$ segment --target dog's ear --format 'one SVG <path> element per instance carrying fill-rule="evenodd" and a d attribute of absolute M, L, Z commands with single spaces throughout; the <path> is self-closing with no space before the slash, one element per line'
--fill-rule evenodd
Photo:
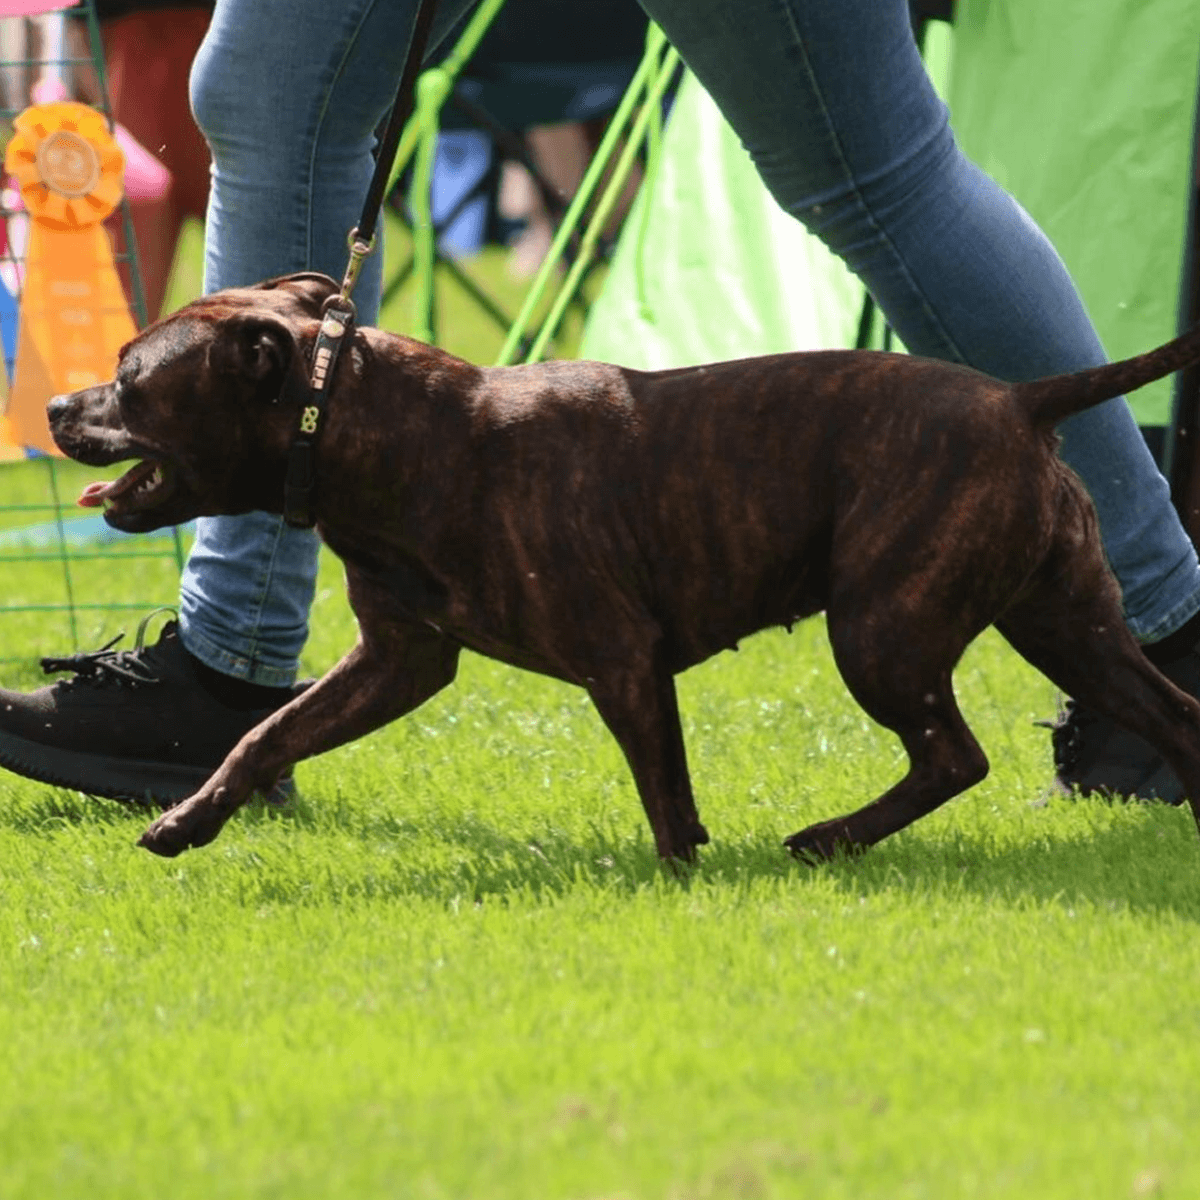
<path fill-rule="evenodd" d="M 256 315 L 237 317 L 227 321 L 210 348 L 210 364 L 215 373 L 233 377 L 278 395 L 297 352 L 296 342 L 288 326 L 277 319 Z"/>
<path fill-rule="evenodd" d="M 306 310 L 318 316 L 326 299 L 340 290 L 340 284 L 329 276 L 316 272 L 302 272 L 270 279 L 257 285 L 260 289 L 287 292 Z"/>

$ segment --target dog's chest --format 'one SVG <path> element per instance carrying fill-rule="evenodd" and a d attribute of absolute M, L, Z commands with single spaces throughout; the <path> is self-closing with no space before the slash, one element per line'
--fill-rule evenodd
<path fill-rule="evenodd" d="M 444 586 L 418 564 L 405 561 L 395 566 L 375 567 L 367 572 L 374 581 L 383 586 L 399 605 L 414 616 L 423 619 L 437 617 L 445 612 L 448 600 L 448 593 Z"/>

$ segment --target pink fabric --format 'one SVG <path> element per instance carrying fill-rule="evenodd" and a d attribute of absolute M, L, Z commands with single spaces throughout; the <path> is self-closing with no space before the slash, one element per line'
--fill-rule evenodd
<path fill-rule="evenodd" d="M 78 0 L 0 0 L 0 17 L 6 17 L 29 16 L 74 7 Z"/>
<path fill-rule="evenodd" d="M 54 103 L 69 99 L 69 93 L 61 78 L 53 74 L 41 76 L 31 87 L 31 101 L 35 104 Z M 0 0 L 1 5 L 5 0 Z"/>
<path fill-rule="evenodd" d="M 125 156 L 124 186 L 126 195 L 131 203 L 140 203 L 161 199 L 169 192 L 172 181 L 171 172 L 140 143 L 133 136 L 124 126 L 118 124 L 115 128 L 115 137 Z"/>

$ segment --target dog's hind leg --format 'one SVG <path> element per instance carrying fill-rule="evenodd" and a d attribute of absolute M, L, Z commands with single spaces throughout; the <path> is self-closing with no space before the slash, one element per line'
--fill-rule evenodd
<path fill-rule="evenodd" d="M 697 812 L 691 786 L 673 676 L 657 651 L 629 656 L 620 667 L 588 680 L 588 692 L 601 717 L 623 750 L 653 832 L 660 857 L 693 861 L 696 846 L 710 841 Z"/>
<path fill-rule="evenodd" d="M 851 622 L 829 613 L 829 635 L 839 669 L 852 695 L 872 718 L 898 735 L 910 760 L 906 776 L 871 803 L 848 815 L 813 825 L 787 838 L 784 844 L 799 857 L 816 860 L 829 858 L 838 851 L 854 852 L 867 848 L 915 821 L 987 776 L 988 760 L 961 715 L 952 688 L 951 672 L 970 637 L 952 629 L 923 630 L 920 640 L 904 629 L 895 607 L 880 606 L 868 613 L 857 612 Z"/>
<path fill-rule="evenodd" d="M 1106 579 L 1097 590 L 1077 589 L 1065 600 L 1061 589 L 1043 589 L 1023 599 L 996 622 L 998 629 L 1021 655 L 1063 691 L 1091 709 L 1105 715 L 1153 745 L 1169 763 L 1184 786 L 1197 827 L 1200 832 L 1200 704 L 1169 681 L 1147 659 L 1125 625 L 1115 585 Z"/>

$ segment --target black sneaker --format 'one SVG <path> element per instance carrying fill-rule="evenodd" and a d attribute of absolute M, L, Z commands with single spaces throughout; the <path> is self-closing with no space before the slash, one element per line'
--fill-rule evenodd
<path fill-rule="evenodd" d="M 141 622 L 133 651 L 113 650 L 122 634 L 97 651 L 41 661 L 45 672 L 72 671 L 74 676 L 27 694 L 0 689 L 0 766 L 32 779 L 94 795 L 167 807 L 195 792 L 215 770 L 243 734 L 308 685 L 279 689 L 280 703 L 246 710 L 230 707 L 213 697 L 201 682 L 197 664 L 179 639 L 177 621 L 167 622 L 156 645 L 143 646 L 147 618 Z M 275 802 L 287 801 L 293 788 L 290 772 L 266 798 Z"/>
<path fill-rule="evenodd" d="M 1065 788 L 1085 795 L 1100 793 L 1116 798 L 1154 799 L 1179 806 L 1186 798 L 1183 787 L 1174 772 L 1153 747 L 1136 735 L 1073 700 L 1068 700 L 1057 721 L 1050 725 L 1053 752 L 1058 782 Z M 1200 695 L 1200 650 L 1193 650 L 1159 669 L 1179 687 L 1193 696 Z"/>

